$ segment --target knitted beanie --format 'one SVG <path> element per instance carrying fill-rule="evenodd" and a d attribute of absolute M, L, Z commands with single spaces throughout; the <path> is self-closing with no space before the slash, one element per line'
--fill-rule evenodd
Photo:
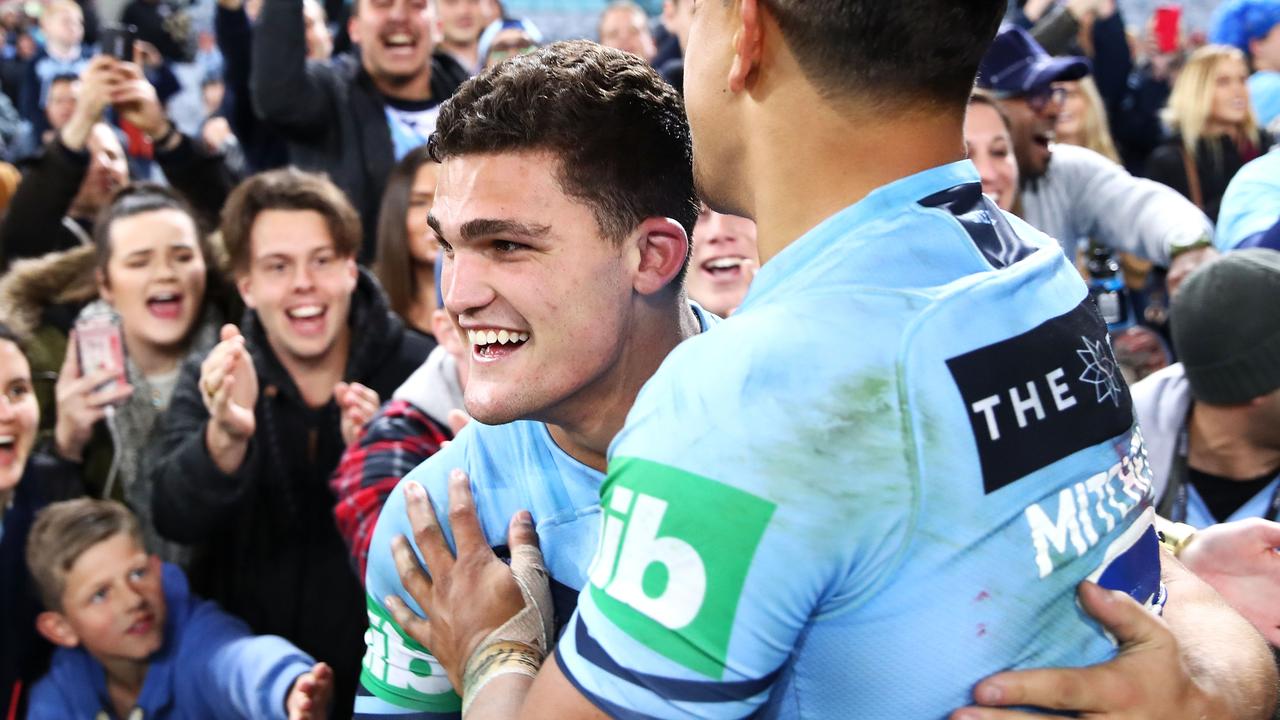
<path fill-rule="evenodd" d="M 1219 406 L 1244 403 L 1280 388 L 1280 252 L 1268 249 L 1248 249 L 1232 252 L 1194 272 L 1185 282 L 1171 305 L 1172 341 L 1186 372 L 1195 400 Z"/>

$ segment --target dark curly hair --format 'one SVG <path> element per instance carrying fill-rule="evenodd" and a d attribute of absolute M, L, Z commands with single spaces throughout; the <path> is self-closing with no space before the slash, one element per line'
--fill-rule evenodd
<path fill-rule="evenodd" d="M 642 60 L 634 55 L 586 41 L 558 42 L 530 54 L 513 57 L 465 83 L 443 107 L 430 142 L 431 155 L 439 162 L 458 155 L 534 150 L 549 151 L 560 159 L 558 179 L 565 193 L 585 202 L 591 209 L 602 234 L 619 243 L 646 217 L 668 217 L 679 223 L 690 237 L 700 208 L 693 181 L 691 139 L 681 96 Z"/>

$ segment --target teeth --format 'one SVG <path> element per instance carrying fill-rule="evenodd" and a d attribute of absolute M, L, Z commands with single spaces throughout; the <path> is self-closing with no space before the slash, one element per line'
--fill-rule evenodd
<path fill-rule="evenodd" d="M 0 445 L 6 445 L 11 444 L 15 442 L 15 436 L 9 435 L 0 436 Z"/>
<path fill-rule="evenodd" d="M 504 330 L 497 331 L 469 330 L 467 332 L 469 342 L 474 345 L 483 346 L 494 344 L 515 344 L 527 341 L 531 335 L 527 333 L 520 333 Z"/>
<path fill-rule="evenodd" d="M 178 298 L 177 294 L 171 293 L 167 293 L 163 294 L 159 294 L 150 299 L 155 302 L 168 302 L 177 300 Z"/>
<path fill-rule="evenodd" d="M 319 316 L 324 310 L 319 306 L 306 306 L 304 307 L 299 307 L 289 311 L 289 315 L 294 318 L 305 319 Z"/>
<path fill-rule="evenodd" d="M 731 258 L 727 257 L 711 260 L 704 264 L 705 268 L 716 270 L 737 268 L 741 266 L 744 261 L 744 258 Z"/>

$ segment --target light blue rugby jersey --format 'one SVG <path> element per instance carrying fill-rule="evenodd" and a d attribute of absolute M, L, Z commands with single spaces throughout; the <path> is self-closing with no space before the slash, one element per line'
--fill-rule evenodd
<path fill-rule="evenodd" d="M 1084 665 L 1113 656 L 1114 643 L 1075 603 L 1075 586 L 1086 577 L 1128 592 L 1156 610 L 1163 602 L 1157 541 L 1152 526 L 1150 474 L 1125 384 L 1081 278 L 1053 240 L 999 211 L 981 193 L 975 168 L 963 161 L 894 182 L 820 224 L 764 266 L 736 315 L 676 349 L 642 391 L 610 453 L 601 540 L 574 618 L 560 639 L 556 656 L 565 675 L 594 703 L 614 717 L 688 717 L 939 718 L 969 703 L 972 686 L 983 677 L 1008 668 Z"/>
<path fill-rule="evenodd" d="M 1256 240 L 1280 220 L 1280 150 L 1275 150 L 1251 161 L 1238 171 L 1229 184 L 1223 198 L 1218 220 L 1215 241 L 1217 248 L 1224 252 L 1256 244 Z"/>
<path fill-rule="evenodd" d="M 604 475 L 574 459 L 557 446 L 543 422 L 519 421 L 495 427 L 472 421 L 450 444 L 420 465 L 403 480 L 425 486 L 451 546 L 453 541 L 447 514 L 448 473 L 462 467 L 470 477 L 479 518 L 489 543 L 505 554 L 508 522 L 522 508 L 531 511 L 552 582 L 558 628 L 564 627 L 572 613 L 599 536 L 600 488 Z M 406 636 L 397 626 L 381 600 L 394 593 L 421 615 L 425 615 L 401 585 L 390 550 L 392 538 L 401 534 L 413 537 L 405 507 L 402 482 L 390 495 L 381 512 L 371 542 L 365 581 L 370 628 L 366 634 L 366 651 L 355 709 L 355 717 L 454 718 L 460 714 L 460 702 L 445 674 L 426 649 Z M 702 331 L 720 321 L 717 317 L 690 303 Z"/>

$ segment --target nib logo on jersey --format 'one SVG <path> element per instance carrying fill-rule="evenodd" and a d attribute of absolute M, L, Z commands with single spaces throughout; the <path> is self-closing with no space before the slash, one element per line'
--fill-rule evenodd
<path fill-rule="evenodd" d="M 1088 298 L 1070 312 L 1050 320 L 1021 335 L 947 360 L 947 364 L 967 408 L 983 471 L 984 490 L 988 494 L 1076 452 L 1120 436 L 1130 430 L 1134 422 L 1130 394 L 1111 349 L 1106 327 Z"/>
<path fill-rule="evenodd" d="M 589 572 L 592 601 L 616 626 L 656 652 L 696 672 L 718 680 L 722 676 L 736 611 L 753 557 L 776 506 L 763 499 L 721 483 L 657 463 L 631 458 L 613 459 L 603 498 L 604 516 L 599 549 Z"/>

